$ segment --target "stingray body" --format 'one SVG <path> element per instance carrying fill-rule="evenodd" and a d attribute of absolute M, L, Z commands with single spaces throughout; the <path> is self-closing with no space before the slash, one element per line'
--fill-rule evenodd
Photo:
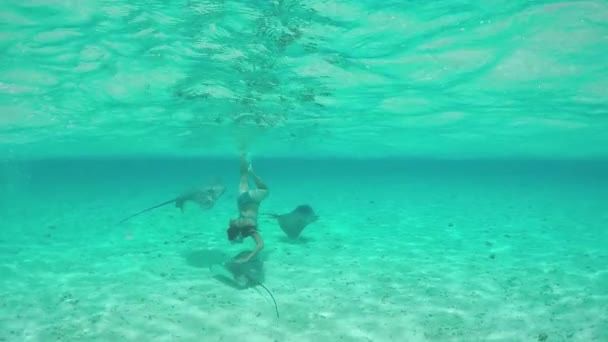
<path fill-rule="evenodd" d="M 131 215 L 120 221 L 119 223 L 123 223 L 130 219 L 139 215 L 157 208 L 165 206 L 174 202 L 176 207 L 183 211 L 185 204 L 190 201 L 198 204 L 203 209 L 210 209 L 223 194 L 226 188 L 222 185 L 214 185 L 206 188 L 189 191 L 182 194 L 175 198 L 150 207 Z"/>
<path fill-rule="evenodd" d="M 241 252 L 229 261 L 224 264 L 224 266 L 232 275 L 236 283 L 242 288 L 258 285 L 265 289 L 271 298 L 274 304 L 277 317 L 279 319 L 279 313 L 276 301 L 272 293 L 262 282 L 264 278 L 264 268 L 262 259 L 256 258 L 244 263 L 236 263 L 235 261 L 250 254 L 250 250 Z"/>
<path fill-rule="evenodd" d="M 307 205 L 299 205 L 289 213 L 283 214 L 265 214 L 276 219 L 283 232 L 290 238 L 294 239 L 298 238 L 305 227 L 318 220 L 318 215 L 315 214 L 311 206 Z"/>
<path fill-rule="evenodd" d="M 264 268 L 263 261 L 258 258 L 254 258 L 248 262 L 242 263 L 236 263 L 235 260 L 246 257 L 251 251 L 243 251 L 224 264 L 226 268 L 233 276 L 236 281 L 241 285 L 247 287 L 260 283 L 264 281 Z"/>

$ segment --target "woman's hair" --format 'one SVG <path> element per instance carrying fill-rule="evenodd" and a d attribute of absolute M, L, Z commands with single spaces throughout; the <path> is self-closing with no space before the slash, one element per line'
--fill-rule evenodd
<path fill-rule="evenodd" d="M 229 241 L 233 241 L 236 240 L 240 233 L 239 228 L 233 225 L 231 225 L 227 230 L 227 236 Z"/>

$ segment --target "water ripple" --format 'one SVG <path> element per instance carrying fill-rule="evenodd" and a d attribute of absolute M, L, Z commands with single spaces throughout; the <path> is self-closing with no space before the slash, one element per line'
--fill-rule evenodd
<path fill-rule="evenodd" d="M 71 154 L 103 154 L 121 149 L 126 153 L 213 154 L 237 151 L 238 145 L 246 142 L 261 153 L 351 155 L 355 146 L 361 155 L 393 154 L 418 155 L 427 149 L 411 150 L 433 137 L 433 156 L 490 157 L 494 156 L 595 157 L 608 156 L 608 137 L 603 133 L 608 117 L 608 24 L 608 5 L 601 1 L 505 1 L 473 2 L 273 0 L 269 1 L 187 0 L 169 3 L 162 1 L 9 1 L 0 15 L 0 107 L 5 111 L 0 127 L 3 149 L 10 149 L 13 156 L 32 156 L 45 151 L 67 151 Z M 304 135 L 313 142 L 315 136 L 324 141 L 322 145 L 312 143 L 295 152 L 290 146 Z M 220 143 L 211 146 L 200 143 L 211 136 Z M 479 145 L 489 140 L 501 141 L 480 150 Z M 77 149 L 69 143 L 86 139 Z"/>

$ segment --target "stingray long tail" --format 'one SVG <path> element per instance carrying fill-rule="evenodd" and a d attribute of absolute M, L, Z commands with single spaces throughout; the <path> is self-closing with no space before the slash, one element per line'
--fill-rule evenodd
<path fill-rule="evenodd" d="M 273 302 L 275 307 L 275 311 L 278 319 L 279 318 L 280 318 L 278 307 L 277 303 L 271 291 L 262 283 L 256 280 L 251 277 L 248 277 L 250 280 L 256 283 L 266 290 L 266 291 L 270 296 Z"/>
<path fill-rule="evenodd" d="M 272 218 L 276 218 L 280 216 L 279 214 L 269 213 L 261 213 L 261 214 Z"/>
<path fill-rule="evenodd" d="M 279 313 L 278 307 L 275 299 L 272 293 L 265 285 L 260 282 L 257 283 L 266 290 L 270 296 L 273 301 L 274 304 L 277 317 L 278 318 L 280 318 Z"/>
<path fill-rule="evenodd" d="M 123 223 L 132 218 L 148 211 L 164 206 L 171 203 L 175 202 L 175 199 L 172 199 L 167 201 L 148 208 L 129 216 L 126 218 L 118 222 L 120 223 L 118 224 Z"/>

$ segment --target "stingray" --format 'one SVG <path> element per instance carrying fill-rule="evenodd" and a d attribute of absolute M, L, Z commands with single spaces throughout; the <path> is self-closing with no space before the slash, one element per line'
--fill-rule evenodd
<path fill-rule="evenodd" d="M 276 219 L 281 228 L 288 237 L 294 239 L 298 238 L 305 227 L 319 219 L 318 217 L 314 212 L 311 206 L 307 205 L 298 205 L 295 209 L 288 213 L 284 214 L 276 214 L 266 213 L 266 215 Z"/>
<path fill-rule="evenodd" d="M 279 318 L 279 313 L 276 301 L 272 293 L 262 282 L 264 279 L 264 270 L 263 261 L 258 257 L 244 263 L 236 263 L 235 260 L 245 257 L 251 253 L 250 251 L 242 251 L 230 260 L 224 263 L 224 267 L 232 274 L 234 280 L 232 283 L 237 287 L 242 289 L 257 285 L 261 286 L 270 296 L 274 304 L 277 318 Z"/>
<path fill-rule="evenodd" d="M 177 197 L 153 206 L 140 211 L 127 217 L 118 223 L 123 223 L 132 218 L 149 211 L 172 203 L 183 212 L 183 209 L 186 203 L 190 201 L 198 204 L 203 209 L 208 209 L 212 208 L 218 199 L 222 196 L 225 191 L 225 186 L 219 184 L 209 186 L 201 189 L 197 189 L 185 192 L 181 194 Z"/>

